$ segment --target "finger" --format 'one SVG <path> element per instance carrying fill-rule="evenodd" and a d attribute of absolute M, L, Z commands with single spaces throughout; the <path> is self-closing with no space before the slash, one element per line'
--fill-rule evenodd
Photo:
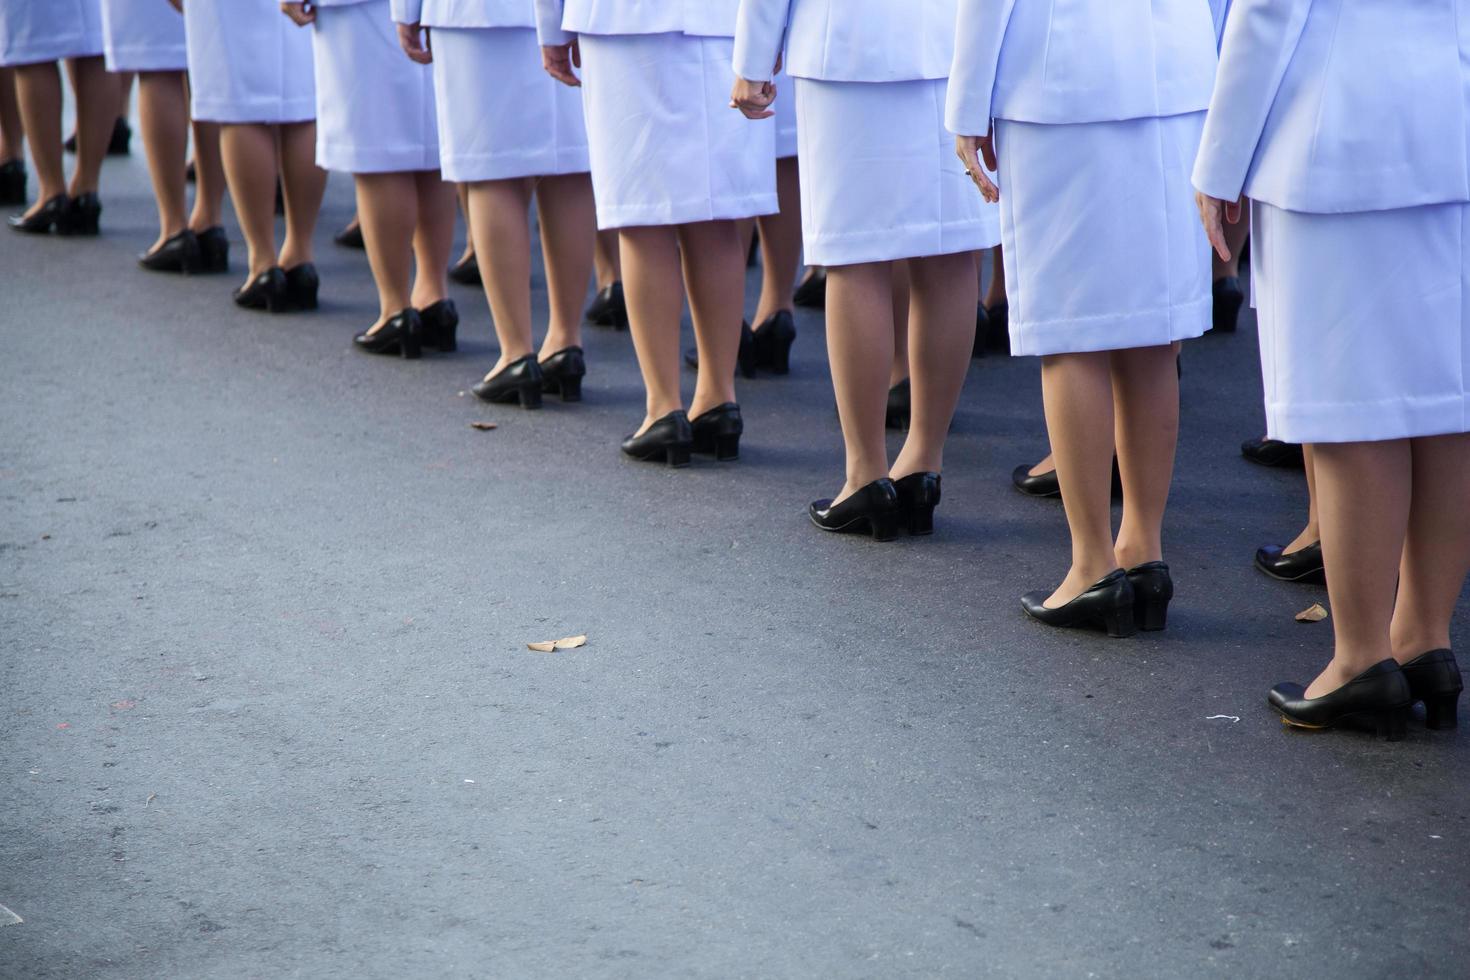
<path fill-rule="evenodd" d="M 977 170 L 975 173 L 975 180 L 981 191 L 983 197 L 989 203 L 996 203 L 999 199 L 999 188 L 989 178 L 983 170 Z"/>
<path fill-rule="evenodd" d="M 580 69 L 581 66 L 579 41 L 573 40 L 569 47 L 570 60 L 572 65 Z"/>
<path fill-rule="evenodd" d="M 989 137 L 980 139 L 979 148 L 986 168 L 993 172 L 998 169 L 997 161 L 995 155 L 993 145 L 993 140 Z"/>
<path fill-rule="evenodd" d="M 1229 202 L 1225 204 L 1225 217 L 1227 222 L 1233 225 L 1239 223 L 1241 217 L 1242 209 L 1238 200 L 1234 202 Z"/>

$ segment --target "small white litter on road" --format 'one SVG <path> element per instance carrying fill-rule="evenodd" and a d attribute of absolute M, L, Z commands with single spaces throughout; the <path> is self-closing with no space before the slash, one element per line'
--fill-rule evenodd
<path fill-rule="evenodd" d="M 24 920 L 18 915 L 4 905 L 0 905 L 0 927 L 18 924 L 21 924 Z"/>
<path fill-rule="evenodd" d="M 1239 716 L 1220 714 L 1208 716 L 1205 720 L 1210 720 L 1225 719 L 1229 720 L 1233 723 L 1237 723 L 1241 720 Z"/>

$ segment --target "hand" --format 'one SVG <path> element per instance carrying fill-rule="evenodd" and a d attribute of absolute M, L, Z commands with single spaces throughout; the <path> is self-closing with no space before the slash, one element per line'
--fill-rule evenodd
<path fill-rule="evenodd" d="M 298 26 L 309 26 L 316 20 L 315 6 L 305 0 L 290 0 L 290 2 L 281 2 L 280 7 L 281 11 Z"/>
<path fill-rule="evenodd" d="M 183 0 L 167 0 L 178 12 L 183 13 Z"/>
<path fill-rule="evenodd" d="M 755 120 L 770 118 L 776 114 L 770 108 L 778 93 L 772 81 L 758 82 L 736 77 L 731 96 L 730 107 L 737 109 L 749 119 Z"/>
<path fill-rule="evenodd" d="M 988 177 L 986 169 L 993 171 L 998 169 L 993 147 L 993 125 L 991 133 L 984 136 L 956 136 L 956 152 L 964 165 L 966 173 L 973 181 L 987 202 L 994 203 L 999 199 L 999 189 Z"/>
<path fill-rule="evenodd" d="M 566 45 L 547 45 L 542 47 L 543 67 L 552 77 L 571 87 L 581 87 L 581 81 L 573 71 L 573 67 L 580 69 L 580 51 L 578 42 L 574 40 Z"/>
<path fill-rule="evenodd" d="M 397 24 L 397 30 L 400 46 L 408 57 L 417 64 L 426 65 L 432 63 L 432 50 L 428 32 L 422 28 L 418 22 L 413 24 Z"/>
<path fill-rule="evenodd" d="M 1200 192 L 1196 192 L 1196 202 L 1204 229 L 1209 242 L 1222 261 L 1229 261 L 1232 257 L 1224 235 L 1224 223 L 1237 224 L 1241 219 L 1243 198 L 1230 202 L 1215 198 Z"/>

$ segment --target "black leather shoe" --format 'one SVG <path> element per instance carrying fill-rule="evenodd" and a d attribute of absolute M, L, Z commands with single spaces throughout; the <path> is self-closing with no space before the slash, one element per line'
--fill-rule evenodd
<path fill-rule="evenodd" d="M 1462 677 L 1453 653 L 1446 648 L 1427 652 L 1402 665 L 1401 669 L 1409 684 L 1412 701 L 1425 703 L 1426 726 L 1433 730 L 1457 728 L 1457 703 L 1464 686 Z"/>
<path fill-rule="evenodd" d="M 379 330 L 370 333 L 366 330 L 353 338 L 354 346 L 362 352 L 375 354 L 400 355 L 405 359 L 419 359 L 422 355 L 422 325 L 419 313 L 411 308 L 406 308 L 386 322 Z"/>
<path fill-rule="evenodd" d="M 976 314 L 976 324 L 974 340 L 972 348 L 972 359 L 979 359 L 987 356 L 990 332 L 989 315 L 987 310 L 982 301 L 977 307 Z"/>
<path fill-rule="evenodd" d="M 1299 582 L 1316 585 L 1326 585 L 1324 563 L 1320 542 L 1316 542 L 1288 554 L 1281 545 L 1267 545 L 1258 549 L 1254 558 L 1256 567 L 1265 574 L 1280 581 Z"/>
<path fill-rule="evenodd" d="M 470 254 L 451 268 L 448 274 L 450 279 L 457 283 L 468 286 L 482 286 L 482 279 L 476 255 Z"/>
<path fill-rule="evenodd" d="M 534 352 L 508 364 L 492 377 L 473 386 L 472 391 L 478 398 L 491 403 L 503 403 L 518 402 L 523 409 L 534 410 L 542 408 L 543 376 Z"/>
<path fill-rule="evenodd" d="M 893 430 L 908 431 L 911 421 L 911 389 L 910 380 L 906 378 L 890 389 L 887 398 L 885 417 L 885 428 Z"/>
<path fill-rule="evenodd" d="M 127 156 L 130 152 L 130 140 L 132 133 L 131 127 L 125 118 L 119 117 L 115 121 L 107 150 L 107 156 Z"/>
<path fill-rule="evenodd" d="M 712 454 L 720 461 L 731 461 L 739 459 L 739 442 L 744 429 L 739 404 L 729 402 L 718 406 L 698 416 L 691 421 L 692 441 L 692 451 L 701 454 Z"/>
<path fill-rule="evenodd" d="M 1010 356 L 1009 317 L 1008 302 L 1003 302 L 987 309 L 988 325 L 988 348 L 992 351 L 1006 356 Z"/>
<path fill-rule="evenodd" d="M 67 209 L 69 200 L 64 193 L 50 199 L 39 209 L 29 216 L 22 214 L 11 215 L 8 219 L 8 224 L 11 229 L 19 233 L 38 235 L 48 234 L 61 220 Z"/>
<path fill-rule="evenodd" d="M 737 355 L 737 369 L 745 378 L 755 378 L 757 366 L 756 344 L 750 325 L 742 319 L 740 342 Z M 700 364 L 697 346 L 686 349 L 684 357 L 685 362 L 690 368 L 698 369 Z"/>
<path fill-rule="evenodd" d="M 1162 561 L 1154 561 L 1139 565 L 1126 572 L 1134 594 L 1134 617 L 1137 628 L 1143 631 L 1160 631 L 1166 628 L 1168 606 L 1174 595 L 1174 587 L 1168 565 Z"/>
<path fill-rule="evenodd" d="M 298 311 L 313 311 L 318 309 L 319 276 L 313 263 L 304 263 L 285 271 L 287 290 L 287 299 L 290 309 Z"/>
<path fill-rule="evenodd" d="M 273 267 L 256 276 L 248 285 L 236 289 L 233 294 L 234 302 L 242 308 L 267 311 L 271 313 L 282 313 L 288 308 L 286 277 L 284 271 L 278 267 Z"/>
<path fill-rule="evenodd" d="M 933 515 L 941 499 L 941 474 L 930 472 L 917 472 L 894 481 L 899 503 L 899 514 L 901 523 L 911 535 L 928 535 L 933 533 Z"/>
<path fill-rule="evenodd" d="M 806 308 L 821 309 L 825 308 L 825 298 L 827 273 L 825 268 L 819 267 L 810 267 L 806 276 L 799 284 L 793 294 L 793 301 L 795 305 Z"/>
<path fill-rule="evenodd" d="M 1033 618 L 1047 625 L 1058 627 L 1093 627 L 1102 626 L 1110 637 L 1121 638 L 1133 636 L 1137 629 L 1135 618 L 1135 595 L 1128 574 L 1117 568 L 1080 595 L 1061 607 L 1049 608 L 1044 604 L 1050 593 L 1045 591 L 1028 592 L 1021 600 L 1024 611 Z"/>
<path fill-rule="evenodd" d="M 1280 683 L 1271 689 L 1267 701 L 1281 716 L 1284 723 L 1294 727 L 1319 730 L 1337 727 L 1371 726 L 1390 741 L 1401 740 L 1405 735 L 1412 699 L 1409 683 L 1404 673 L 1393 660 L 1384 660 L 1369 668 L 1334 691 L 1317 698 L 1305 698 L 1305 687 L 1297 683 Z"/>
<path fill-rule="evenodd" d="M 1012 481 L 1016 489 L 1026 495 L 1040 498 L 1061 497 L 1058 475 L 1054 469 L 1033 476 L 1030 473 L 1031 465 L 1022 464 L 1012 472 Z M 1111 494 L 1114 501 L 1122 498 L 1121 474 L 1115 456 L 1113 463 L 1111 482 Z"/>
<path fill-rule="evenodd" d="M 454 300 L 446 298 L 418 311 L 424 344 L 445 353 L 457 351 L 457 328 L 460 320 Z"/>
<path fill-rule="evenodd" d="M 893 482 L 885 477 L 864 486 L 839 503 L 834 504 L 830 498 L 812 502 L 809 507 L 809 517 L 816 526 L 826 531 L 840 533 L 870 534 L 875 541 L 886 542 L 896 539 L 899 514 L 898 492 Z"/>
<path fill-rule="evenodd" d="M 218 274 L 229 272 L 229 242 L 223 227 L 215 226 L 196 234 L 201 256 L 201 273 Z"/>
<path fill-rule="evenodd" d="M 582 401 L 582 384 L 586 371 L 584 351 L 581 347 L 573 346 L 556 352 L 539 363 L 543 378 L 542 393 L 558 394 L 563 403 L 578 402 Z"/>
<path fill-rule="evenodd" d="M 1247 459 L 1262 466 L 1285 468 L 1296 468 L 1300 469 L 1304 467 L 1304 459 L 1301 445 L 1261 438 L 1244 441 L 1241 446 L 1241 454 Z"/>
<path fill-rule="evenodd" d="M 138 261 L 142 268 L 152 271 L 188 274 L 196 273 L 201 270 L 202 260 L 198 238 L 192 231 L 186 229 L 168 239 L 157 248 L 140 256 Z"/>
<path fill-rule="evenodd" d="M 622 281 L 612 283 L 598 292 L 585 312 L 586 319 L 595 325 L 609 327 L 619 330 L 628 330 L 628 315 Z"/>
<path fill-rule="evenodd" d="M 27 174 L 23 161 L 17 158 L 0 163 L 0 206 L 24 205 L 27 201 Z"/>
<path fill-rule="evenodd" d="M 689 466 L 693 437 L 691 424 L 684 410 L 675 410 L 656 421 L 643 433 L 628 436 L 621 444 L 621 451 L 631 458 L 646 462 L 665 462 L 673 468 Z"/>
<path fill-rule="evenodd" d="M 351 249 L 365 249 L 365 243 L 360 222 L 354 221 L 334 236 L 333 240 L 338 246 Z"/>
<path fill-rule="evenodd" d="M 756 365 L 777 375 L 790 374 L 790 352 L 797 334 L 794 318 L 789 311 L 781 310 L 772 315 L 753 330 L 753 352 Z"/>
<path fill-rule="evenodd" d="M 67 206 L 56 221 L 56 230 L 59 235 L 72 236 L 97 236 L 100 232 L 100 217 L 102 206 L 98 195 L 93 192 L 87 192 L 69 200 Z"/>
<path fill-rule="evenodd" d="M 1213 302 L 1213 331 L 1217 333 L 1232 333 L 1236 331 L 1240 311 L 1244 301 L 1245 295 L 1238 277 L 1230 276 L 1216 279 L 1212 286 Z"/>

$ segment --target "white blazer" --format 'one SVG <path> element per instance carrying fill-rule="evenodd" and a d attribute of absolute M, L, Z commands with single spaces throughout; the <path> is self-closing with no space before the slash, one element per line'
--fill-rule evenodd
<path fill-rule="evenodd" d="M 959 0 L 955 58 L 948 95 L 946 122 L 951 131 L 961 135 L 984 135 L 994 118 L 1053 124 L 1096 122 L 1167 116 L 1202 110 L 1208 106 L 1216 63 L 1213 9 L 1207 0 Z"/>
<path fill-rule="evenodd" d="M 734 37 L 738 0 L 535 0 L 538 31 L 543 45 L 568 43 L 574 34 L 624 35 L 670 33 L 714 37 Z"/>
<path fill-rule="evenodd" d="M 785 43 L 785 69 L 790 76 L 820 80 L 850 82 L 881 82 L 947 78 L 954 53 L 954 28 L 958 0 L 740 0 L 733 67 L 738 75 L 751 81 L 770 81 L 777 56 Z"/>
<path fill-rule="evenodd" d="M 391 5 L 393 20 L 398 23 L 450 28 L 531 28 L 536 26 L 534 0 L 392 0 Z"/>
<path fill-rule="evenodd" d="M 1381 210 L 1470 199 L 1470 0 L 1234 0 L 1225 30 L 1218 85 L 1212 101 L 1194 177 L 1195 188 L 1220 199 L 1233 200 L 1242 194 L 1286 210 L 1325 213 Z"/>

